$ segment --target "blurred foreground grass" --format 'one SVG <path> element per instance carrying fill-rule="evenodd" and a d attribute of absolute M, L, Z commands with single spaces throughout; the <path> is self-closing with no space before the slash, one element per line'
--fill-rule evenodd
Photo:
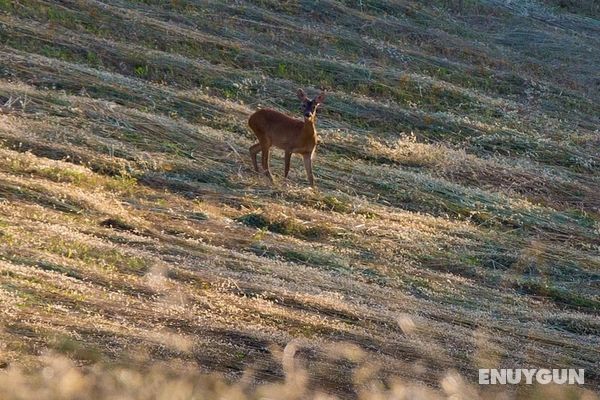
<path fill-rule="evenodd" d="M 319 1 L 248 1 L 0 0 L 0 380 L 0 398 L 169 398 L 171 392 L 183 398 L 281 398 L 330 396 L 375 398 L 452 397 L 590 398 L 600 382 L 600 158 L 598 68 L 600 61 L 597 6 L 591 1 Z M 318 190 L 307 189 L 300 163 L 294 157 L 290 182 L 281 182 L 281 154 L 273 154 L 274 186 L 252 171 L 246 151 L 254 140 L 245 123 L 250 113 L 262 106 L 297 115 L 296 88 L 313 93 L 325 85 L 330 93 L 319 115 L 320 142 L 315 163 Z M 500 388 L 498 394 L 474 386 L 478 368 L 586 368 L 586 389 Z"/>
<path fill-rule="evenodd" d="M 311 382 L 318 377 L 295 358 L 296 347 L 291 343 L 279 354 L 284 375 L 280 380 L 268 382 L 255 382 L 252 369 L 247 370 L 240 379 L 232 381 L 215 374 L 200 373 L 195 365 L 169 362 L 146 365 L 119 363 L 110 365 L 102 363 L 83 368 L 77 367 L 69 358 L 51 353 L 42 356 L 43 367 L 32 372 L 13 367 L 0 375 L 0 397 L 4 400 L 76 400 L 80 399 L 99 400 L 113 399 L 128 400 L 165 400 L 220 399 L 224 400 L 279 399 L 291 400 L 298 399 L 331 400 L 351 397 L 363 400 L 377 400 L 506 399 L 515 398 L 529 400 L 537 399 L 570 400 L 593 400 L 598 398 L 591 391 L 562 385 L 537 385 L 514 388 L 503 386 L 476 386 L 468 383 L 456 372 L 448 372 L 439 383 L 440 388 L 436 390 L 398 378 L 382 381 L 377 376 L 377 366 L 364 359 L 354 346 L 339 345 L 329 354 L 332 363 L 352 363 L 352 368 L 348 369 L 348 386 L 341 390 L 325 391 Z"/>

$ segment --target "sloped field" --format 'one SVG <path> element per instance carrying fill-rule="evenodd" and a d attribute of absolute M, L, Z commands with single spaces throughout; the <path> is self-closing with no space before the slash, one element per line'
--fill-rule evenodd
<path fill-rule="evenodd" d="M 592 2 L 413 1 L 240 1 L 0 0 L 0 365 L 18 389 L 2 384 L 5 398 L 39 398 L 45 394 L 67 399 L 78 394 L 152 396 L 158 389 L 146 382 L 162 382 L 175 389 L 203 381 L 189 393 L 211 398 L 272 389 L 281 399 L 324 392 L 344 398 L 400 391 L 400 382 L 450 394 L 480 389 L 464 387 L 453 371 L 468 384 L 476 383 L 478 368 L 586 368 L 586 392 L 572 389 L 571 396 L 590 396 L 600 383 L 600 170 L 599 99 L 600 27 L 598 7 Z M 259 106 L 299 114 L 295 91 L 300 86 L 313 95 L 323 86 L 329 93 L 319 117 L 320 143 L 315 161 L 316 191 L 307 186 L 300 159 L 293 158 L 290 182 L 282 182 L 283 156 L 276 151 L 271 162 L 277 180 L 273 186 L 252 171 L 247 150 L 254 141 L 245 121 Z M 235 387 L 196 374 L 217 371 Z M 65 381 L 34 375 L 41 364 Z M 132 384 L 112 370 L 126 365 Z M 70 375 L 75 389 L 62 393 Z M 100 392 L 121 384 L 130 389 Z"/>

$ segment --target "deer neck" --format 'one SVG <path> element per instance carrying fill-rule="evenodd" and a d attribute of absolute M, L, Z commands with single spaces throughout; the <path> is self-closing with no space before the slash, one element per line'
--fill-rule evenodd
<path fill-rule="evenodd" d="M 315 125 L 316 119 L 308 119 L 304 121 L 304 124 L 302 132 L 302 136 L 308 140 L 312 142 L 316 143 L 317 139 L 317 133 Z"/>

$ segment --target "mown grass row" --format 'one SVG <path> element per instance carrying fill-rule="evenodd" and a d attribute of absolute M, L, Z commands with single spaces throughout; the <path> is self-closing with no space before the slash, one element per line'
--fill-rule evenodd
<path fill-rule="evenodd" d="M 313 363 L 323 361 L 313 352 L 329 340 L 348 340 L 373 353 L 390 374 L 404 360 L 467 373 L 477 370 L 479 351 L 494 350 L 503 362 L 554 362 L 558 365 L 593 365 L 598 297 L 596 161 L 588 128 L 593 125 L 595 105 L 575 89 L 560 95 L 560 85 L 550 78 L 539 85 L 517 67 L 478 49 L 488 38 L 465 25 L 458 10 L 446 15 L 439 5 L 369 1 L 358 3 L 325 1 L 315 24 L 306 23 L 307 2 L 240 4 L 175 2 L 0 2 L 1 37 L 0 132 L 4 149 L 0 156 L 0 249 L 4 255 L 0 295 L 11 317 L 0 330 L 13 360 L 43 348 L 59 349 L 78 359 L 79 345 L 57 339 L 64 333 L 99 351 L 79 361 L 116 360 L 135 343 L 142 343 L 155 359 L 192 362 L 235 375 L 295 337 L 307 340 L 312 348 L 304 350 Z M 300 165 L 294 164 L 290 182 L 280 183 L 281 158 L 271 160 L 278 181 L 273 187 L 251 171 L 245 151 L 252 142 L 244 121 L 259 103 L 292 112 L 298 106 L 292 92 L 302 83 L 317 89 L 317 83 L 332 86 L 319 122 L 323 141 L 315 161 L 319 190 L 306 189 Z M 194 338 L 194 346 L 174 346 L 171 334 L 160 340 L 161 328 Z M 582 130 L 563 138 L 551 128 L 568 126 L 582 115 Z M 434 385 L 439 377 L 435 373 L 418 374 L 409 368 L 405 375 Z M 494 18 L 511 18 L 511 13 L 468 5 Z M 478 348 L 479 335 L 492 334 L 498 347 Z M 274 379 L 270 364 L 263 367 L 265 380 Z M 325 383 L 337 387 L 346 381 L 336 376 Z M 545 119 L 550 108 L 557 107 L 554 118 Z M 535 105 L 542 92 L 548 104 Z"/>
<path fill-rule="evenodd" d="M 444 271 L 480 280 L 484 283 L 493 285 L 496 279 L 506 280 L 506 273 L 520 263 L 517 249 L 527 246 L 526 238 L 533 232 L 543 230 L 546 240 L 562 240 L 566 237 L 576 237 L 580 246 L 594 243 L 594 221 L 583 215 L 577 216 L 548 212 L 542 208 L 515 203 L 500 197 L 491 197 L 487 194 L 450 186 L 436 179 L 423 180 L 421 174 L 409 173 L 399 174 L 387 169 L 387 184 L 385 192 L 379 188 L 383 182 L 380 175 L 378 185 L 368 190 L 365 181 L 354 182 L 353 189 L 361 188 L 363 195 L 372 202 L 391 205 L 472 222 L 495 229 L 516 229 L 502 245 L 479 244 L 468 251 L 447 249 L 440 252 L 424 249 L 410 256 L 417 262 L 436 271 Z M 254 227 L 297 238 L 322 241 L 331 240 L 339 247 L 360 253 L 361 262 L 366 265 L 355 271 L 379 282 L 385 282 L 384 277 L 391 272 L 377 272 L 379 263 L 390 262 L 383 256 L 368 250 L 368 245 L 360 246 L 360 239 L 338 240 L 334 230 L 326 225 L 306 226 L 293 219 L 270 219 L 255 213 L 239 216 L 240 220 Z M 544 281 L 557 288 L 565 281 L 576 279 L 579 283 L 596 279 L 592 260 L 579 258 L 577 262 L 565 263 L 565 259 L 574 259 L 566 247 L 563 253 L 545 255 L 527 267 L 530 272 L 512 283 L 514 289 L 533 291 L 546 296 L 557 297 L 561 292 L 564 303 L 569 292 L 562 289 L 551 293 Z M 8 164 L 11 174 L 34 174 L 52 181 L 70 183 L 86 188 L 99 187 L 99 182 L 86 174 L 49 167 L 38 168 L 26 157 L 15 159 Z M 356 199 L 327 196 L 310 199 L 285 196 L 291 200 L 303 202 L 318 210 L 363 216 L 369 219 L 379 219 L 377 211 L 355 209 L 352 204 Z M 334 271 L 350 271 L 348 262 L 340 264 L 336 254 L 317 256 L 312 249 L 308 254 L 293 248 L 286 250 L 262 249 L 258 246 L 258 254 L 278 254 L 289 261 L 307 263 L 318 268 L 331 264 Z M 69 212 L 82 213 L 87 207 L 86 203 L 65 199 L 47 204 L 43 198 L 50 200 L 55 196 L 47 196 L 34 187 L 15 189 L 10 197 L 14 200 L 27 200 Z M 193 193 L 206 185 L 189 163 L 183 163 L 180 172 L 172 167 L 163 173 L 172 181 L 183 181 Z M 126 195 L 131 191 L 129 182 L 132 178 L 118 176 L 103 184 L 109 190 L 115 189 Z M 573 297 L 573 307 L 594 307 L 593 299 L 586 303 Z M 373 177 L 375 170 L 363 165 L 365 176 Z M 211 185 L 220 184 L 212 171 L 208 181 Z M 109 225 L 115 227 L 131 225 L 125 221 Z M 136 175 L 142 183 L 148 180 L 147 175 Z M 369 192 L 379 192 L 378 200 L 370 197 Z M 409 180 L 403 183 L 399 181 L 399 176 Z M 336 168 L 344 167 L 343 163 L 337 162 Z M 403 188 L 414 188 L 407 192 Z M 400 245 L 398 251 L 403 251 Z"/>
<path fill-rule="evenodd" d="M 542 162 L 560 165 L 584 171 L 595 168 L 596 160 L 586 154 L 579 154 L 579 149 L 565 148 L 513 130 L 509 135 L 500 130 L 489 138 L 478 135 L 478 129 L 460 124 L 449 124 L 445 121 L 425 115 L 393 117 L 389 112 L 384 117 L 378 116 L 357 119 L 352 106 L 347 104 L 334 105 L 330 115 L 358 126 L 372 127 L 381 132 L 416 130 L 422 137 L 436 140 L 454 138 L 458 143 L 469 144 L 478 152 L 486 154 L 510 150 L 510 154 L 533 156 Z M 32 47 L 33 34 L 29 34 L 24 40 L 18 35 L 7 35 L 7 41 L 18 47 L 25 44 L 33 50 L 38 46 L 40 53 L 93 64 L 96 68 L 102 59 L 110 70 L 139 78 L 188 86 L 209 87 L 223 97 L 252 102 L 259 93 L 253 83 L 249 85 L 234 79 L 241 71 L 213 70 L 190 74 L 189 69 L 200 67 L 188 61 L 175 60 L 165 53 L 157 53 L 153 60 L 131 59 L 131 55 L 116 47 L 111 54 L 106 54 L 105 42 L 96 46 L 104 46 L 104 57 L 100 57 L 89 45 L 70 48 L 73 44 L 53 49 L 47 43 Z M 398 89 L 393 89 L 396 84 L 383 84 L 381 94 L 376 86 L 368 85 L 369 96 L 386 98 L 391 93 L 400 104 L 415 104 L 423 108 L 429 100 L 440 109 L 446 109 L 459 104 L 461 113 L 467 112 L 465 104 L 478 104 L 474 110 L 481 116 L 488 114 L 493 120 L 503 115 L 486 107 L 480 109 L 480 102 L 473 103 L 473 99 L 462 99 L 451 92 L 445 93 L 443 87 L 428 87 L 404 76 L 398 82 Z M 263 71 L 299 83 L 314 82 L 315 78 L 302 64 L 268 58 L 255 52 L 247 53 L 253 61 L 262 57 L 270 66 Z M 321 71 L 330 71 L 338 78 L 350 79 L 345 83 L 336 83 L 342 90 L 348 83 L 354 91 L 358 85 L 354 82 L 367 79 L 372 82 L 386 82 L 386 78 L 367 70 L 352 72 L 349 64 L 338 71 L 338 65 L 332 62 L 327 66 L 317 69 Z M 212 49 L 201 48 L 202 56 L 212 62 L 211 54 L 218 56 L 220 64 L 234 59 L 238 63 L 244 52 L 239 50 L 240 46 L 236 45 L 235 54 L 227 55 L 223 42 L 214 44 L 209 42 L 195 40 L 198 45 L 211 44 Z M 521 143 L 510 143 L 506 137 L 522 136 Z M 245 65 L 243 62 L 235 67 L 244 69 L 260 67 L 259 65 Z M 244 81 L 260 83 L 259 79 L 249 77 Z M 285 107 L 294 108 L 291 103 L 284 102 Z M 189 114 L 184 111 L 182 115 L 187 118 Z M 470 142 L 464 142 L 464 138 L 471 138 Z M 151 33 L 155 26 L 148 26 Z M 398 99 L 395 95 L 402 96 L 404 100 Z M 159 43 L 169 43 L 163 39 Z"/>

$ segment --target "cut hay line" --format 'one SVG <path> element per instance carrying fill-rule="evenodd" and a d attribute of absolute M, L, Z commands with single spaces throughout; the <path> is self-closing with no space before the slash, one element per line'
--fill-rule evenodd
<path fill-rule="evenodd" d="M 285 397 L 393 398 L 425 390 L 425 396 L 489 398 L 489 393 L 475 386 L 478 367 L 585 367 L 588 389 L 595 390 L 600 377 L 593 371 L 600 357 L 598 226 L 598 105 L 591 75 L 599 56 L 585 51 L 596 45 L 594 20 L 548 8 L 549 1 L 511 4 L 493 1 L 457 2 L 320 1 L 317 9 L 307 2 L 69 0 L 0 2 L 0 304 L 0 376 L 21 384 L 14 390 L 0 384 L 1 396 L 33 398 L 92 394 L 134 396 L 153 393 L 250 398 Z M 245 120 L 258 107 L 270 107 L 300 118 L 294 91 L 301 86 L 311 95 L 325 84 L 329 96 L 319 112 L 320 145 L 314 162 L 318 189 L 308 188 L 299 159 L 294 158 L 289 182 L 282 180 L 283 154 L 273 152 L 274 185 L 252 170 L 247 150 L 254 140 Z M 574 393 L 530 393 L 546 398 L 595 396 L 582 388 Z M 204 371 L 227 378 L 205 378 Z"/>

